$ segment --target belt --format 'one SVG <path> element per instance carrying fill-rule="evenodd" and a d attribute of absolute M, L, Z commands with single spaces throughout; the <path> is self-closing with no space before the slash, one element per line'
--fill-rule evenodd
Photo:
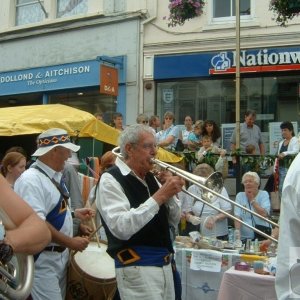
<path fill-rule="evenodd" d="M 46 247 L 45 247 L 43 251 L 58 252 L 60 253 L 65 251 L 67 249 L 66 247 L 58 246 L 48 246 Z"/>
<path fill-rule="evenodd" d="M 169 252 L 166 248 L 162 248 L 139 246 L 140 247 L 135 247 L 124 249 L 118 252 L 115 258 L 115 267 L 118 268 L 128 266 L 154 266 L 161 267 L 170 264 L 173 257 L 172 253 Z"/>

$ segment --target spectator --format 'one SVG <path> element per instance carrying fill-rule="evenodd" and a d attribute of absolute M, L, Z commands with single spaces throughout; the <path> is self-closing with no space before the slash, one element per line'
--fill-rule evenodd
<path fill-rule="evenodd" d="M 148 125 L 149 121 L 148 116 L 145 114 L 139 114 L 136 119 L 136 122 L 137 124 L 141 124 Z"/>
<path fill-rule="evenodd" d="M 149 125 L 152 129 L 153 128 L 155 134 L 157 131 L 159 127 L 160 129 L 161 123 L 160 125 L 160 120 L 159 116 L 155 115 L 154 115 L 150 117 L 149 121 Z"/>
<path fill-rule="evenodd" d="M 213 145 L 217 147 L 220 147 L 221 145 L 221 133 L 220 129 L 216 123 L 212 120 L 206 120 L 203 125 L 202 136 L 207 135 L 211 137 Z"/>
<path fill-rule="evenodd" d="M 7 181 L 11 186 L 13 189 L 15 182 L 25 170 L 26 166 L 26 157 L 22 154 L 19 152 L 8 152 L 4 157 L 2 161 L 1 171 L 2 175 L 6 178 Z"/>
<path fill-rule="evenodd" d="M 265 150 L 263 142 L 260 128 L 256 125 L 254 123 L 256 119 L 256 112 L 253 110 L 248 110 L 245 114 L 245 121 L 240 127 L 240 147 L 241 151 L 245 153 L 246 152 L 245 147 L 250 144 L 254 145 L 256 150 L 255 154 L 265 155 Z M 236 150 L 236 128 L 233 133 L 230 141 L 232 150 Z"/>
<path fill-rule="evenodd" d="M 96 112 L 94 115 L 96 118 L 97 119 L 101 121 L 105 121 L 103 119 L 103 113 L 101 112 Z"/>
<path fill-rule="evenodd" d="M 192 196 L 187 195 L 186 201 L 189 203 L 189 211 L 186 215 L 187 222 L 196 225 L 197 223 L 202 225 L 200 230 L 203 236 L 215 236 L 219 239 L 224 240 L 228 240 L 228 223 L 227 216 L 223 213 L 204 204 L 203 202 L 195 200 Z M 204 163 L 200 164 L 194 169 L 193 174 L 200 176 L 204 178 L 208 178 L 215 170 L 209 165 Z M 232 209 L 231 204 L 227 201 L 219 197 L 214 197 L 211 204 L 220 209 L 229 213 Z M 200 198 L 202 198 L 205 191 L 196 185 L 191 185 L 188 189 L 189 192 L 195 195 Z M 222 196 L 229 198 L 228 194 L 224 186 L 221 192 Z"/>
<path fill-rule="evenodd" d="M 121 113 L 117 112 L 113 114 L 113 118 L 112 127 L 113 127 L 118 130 L 121 131 L 123 131 L 123 115 Z"/>
<path fill-rule="evenodd" d="M 162 147 L 166 149 L 175 150 L 179 137 L 179 131 L 178 127 L 173 124 L 175 120 L 174 115 L 172 112 L 169 111 L 164 114 L 164 128 L 162 132 L 157 133 L 156 137 L 158 146 Z"/>
<path fill-rule="evenodd" d="M 203 123 L 200 123 L 203 121 L 197 121 L 194 126 L 193 131 L 189 134 L 188 139 L 188 149 L 194 151 L 198 151 L 202 145 L 202 127 Z"/>
<path fill-rule="evenodd" d="M 239 192 L 236 196 L 235 202 L 255 212 L 264 217 L 268 217 L 270 213 L 270 201 L 269 194 L 265 191 L 259 190 L 260 182 L 260 178 L 256 172 L 246 172 L 242 178 L 242 182 L 244 186 L 244 192 Z M 258 217 L 255 216 L 239 207 L 235 206 L 234 211 L 235 216 L 251 226 L 260 225 L 268 227 L 271 226 L 267 222 Z M 235 226 L 240 232 L 240 239 L 244 242 L 248 239 L 252 240 L 255 238 L 254 231 L 239 222 L 235 220 L 234 222 Z"/>
<path fill-rule="evenodd" d="M 279 185 L 278 188 L 280 197 L 281 197 L 283 184 L 285 178 L 288 170 L 288 164 L 287 159 L 289 155 L 294 155 L 298 154 L 299 150 L 299 144 L 298 139 L 295 135 L 293 125 L 291 122 L 287 121 L 286 122 L 282 122 L 280 126 L 283 139 L 279 144 L 277 152 L 277 158 L 275 162 L 275 166 L 278 166 L 277 170 L 274 171 L 278 172 Z"/>
<path fill-rule="evenodd" d="M 185 148 L 188 148 L 189 135 L 193 132 L 193 122 L 191 116 L 187 115 L 184 120 L 184 124 L 185 128 L 182 131 L 182 143 L 183 143 Z"/>

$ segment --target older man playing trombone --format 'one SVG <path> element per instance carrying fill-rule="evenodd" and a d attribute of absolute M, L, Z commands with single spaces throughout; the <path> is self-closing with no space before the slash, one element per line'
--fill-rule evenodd
<path fill-rule="evenodd" d="M 128 127 L 122 132 L 119 140 L 121 157 L 117 157 L 115 165 L 102 175 L 96 197 L 96 203 L 101 215 L 108 239 L 108 252 L 115 261 L 118 288 L 122 299 L 175 299 L 173 276 L 170 262 L 173 252 L 172 242 L 170 234 L 170 226 L 176 227 L 179 222 L 180 216 L 179 202 L 174 196 L 181 190 L 184 183 L 179 176 L 169 176 L 162 187 L 151 171 L 153 167 L 153 159 L 156 154 L 156 142 L 151 129 L 143 125 L 137 124 Z"/>

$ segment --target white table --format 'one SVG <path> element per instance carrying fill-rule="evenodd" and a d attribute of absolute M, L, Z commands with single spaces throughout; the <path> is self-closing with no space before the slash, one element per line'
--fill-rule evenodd
<path fill-rule="evenodd" d="M 218 300 L 257 300 L 261 299 L 266 300 L 277 300 L 275 289 L 275 277 L 271 275 L 262 275 L 254 273 L 253 270 L 249 272 L 245 271 L 237 271 L 232 267 L 224 273 L 219 292 Z"/>
<path fill-rule="evenodd" d="M 192 253 L 200 250 L 194 249 L 180 248 L 176 250 L 176 255 L 175 257 L 177 268 L 181 276 L 182 288 L 182 300 L 216 300 L 218 296 L 220 286 L 224 272 L 240 260 L 240 255 L 233 253 L 222 254 L 222 266 L 220 272 L 213 272 L 198 270 L 192 270 L 190 267 L 190 261 Z"/>

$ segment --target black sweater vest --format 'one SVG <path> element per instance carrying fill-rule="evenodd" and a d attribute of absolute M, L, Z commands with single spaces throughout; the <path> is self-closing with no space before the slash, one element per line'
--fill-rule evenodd
<path fill-rule="evenodd" d="M 101 216 L 102 223 L 105 229 L 108 240 L 108 247 L 107 251 L 110 256 L 114 258 L 119 251 L 134 246 L 140 246 L 163 247 L 167 248 L 170 252 L 174 252 L 173 249 L 170 235 L 168 219 L 168 211 L 166 205 L 161 205 L 158 213 L 142 228 L 137 232 L 128 240 L 121 240 L 115 237 L 109 230 L 109 224 L 106 224 Z M 107 171 L 109 173 L 118 181 L 124 190 L 132 208 L 137 208 L 149 198 L 148 189 L 151 196 L 159 189 L 159 187 L 152 173 L 148 173 L 145 178 L 148 188 L 142 184 L 136 177 L 131 174 L 124 176 L 121 173 L 118 167 L 114 166 Z"/>

